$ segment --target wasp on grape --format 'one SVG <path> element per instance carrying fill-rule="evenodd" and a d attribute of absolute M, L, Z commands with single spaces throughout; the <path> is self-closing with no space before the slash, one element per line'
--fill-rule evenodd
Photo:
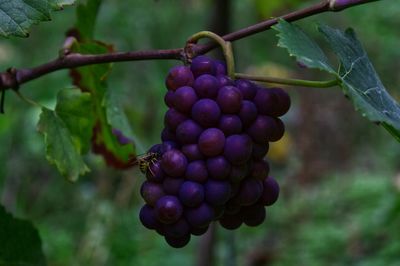
<path fill-rule="evenodd" d="M 146 175 L 149 173 L 150 173 L 150 175 L 154 176 L 154 174 L 151 169 L 151 166 L 156 163 L 159 159 L 160 158 L 160 154 L 156 152 L 149 152 L 142 155 L 139 155 L 135 157 L 130 160 L 129 164 L 133 166 L 136 165 L 138 165 L 141 172 Z"/>

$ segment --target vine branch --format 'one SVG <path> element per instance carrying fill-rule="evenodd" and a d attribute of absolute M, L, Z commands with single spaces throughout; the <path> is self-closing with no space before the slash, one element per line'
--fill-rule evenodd
<path fill-rule="evenodd" d="M 183 48 L 176 49 L 156 50 L 150 50 L 123 52 L 119 52 L 97 55 L 85 55 L 77 53 L 72 53 L 66 54 L 54 60 L 32 68 L 18 69 L 11 68 L 6 71 L 0 73 L 0 90 L 12 89 L 16 90 L 22 84 L 58 70 L 65 69 L 69 69 L 89 65 L 116 62 L 145 60 L 164 59 L 183 60 L 186 56 Z M 278 22 L 278 18 L 282 18 L 290 22 L 305 18 L 317 14 L 327 12 L 337 12 L 353 6 L 364 4 L 380 0 L 324 0 L 324 1 L 303 9 L 295 11 L 279 17 L 270 19 L 222 36 L 225 41 L 235 41 L 255 34 L 269 29 Z M 191 52 L 196 55 L 205 53 L 217 47 L 217 43 L 208 43 L 203 45 L 194 45 Z"/>

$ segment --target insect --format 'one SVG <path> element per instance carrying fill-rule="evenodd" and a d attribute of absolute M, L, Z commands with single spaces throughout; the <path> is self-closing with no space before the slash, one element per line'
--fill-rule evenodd
<path fill-rule="evenodd" d="M 160 158 L 161 156 L 159 153 L 155 152 L 149 152 L 142 155 L 140 155 L 131 159 L 129 164 L 133 166 L 136 165 L 138 165 L 140 170 L 142 173 L 147 175 L 149 172 L 151 176 L 154 176 L 154 174 L 152 170 L 151 171 L 151 166 L 157 162 Z"/>

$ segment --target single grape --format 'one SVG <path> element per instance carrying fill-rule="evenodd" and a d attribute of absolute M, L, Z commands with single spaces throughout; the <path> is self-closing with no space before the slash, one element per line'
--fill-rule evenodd
<path fill-rule="evenodd" d="M 269 173 L 269 164 L 264 160 L 257 160 L 259 161 L 254 161 L 251 166 L 251 171 L 250 176 L 255 179 L 263 181 L 268 175 Z"/>
<path fill-rule="evenodd" d="M 210 128 L 208 129 L 207 129 L 200 135 L 198 143 L 200 151 L 206 156 L 210 157 L 219 155 L 224 149 L 225 141 L 225 137 L 222 131 L 216 128 Z"/>
<path fill-rule="evenodd" d="M 193 86 L 195 91 L 199 98 L 212 98 L 210 99 L 216 98 L 218 92 L 219 84 L 217 78 L 213 76 L 208 74 L 204 74 L 204 75 L 199 76 L 195 81 Z"/>
<path fill-rule="evenodd" d="M 276 180 L 272 177 L 267 177 L 263 182 L 263 192 L 261 198 L 259 199 L 259 203 L 264 206 L 269 206 L 274 204 L 277 200 L 279 196 L 279 192 L 280 190 L 279 185 Z"/>
<path fill-rule="evenodd" d="M 169 128 L 173 131 L 175 131 L 178 126 L 188 118 L 187 116 L 179 112 L 175 109 L 174 108 L 170 108 L 166 113 L 164 118 L 164 122 L 165 126 Z"/>
<path fill-rule="evenodd" d="M 178 150 L 169 150 L 162 155 L 161 161 L 161 165 L 164 172 L 168 175 L 172 177 L 181 177 L 184 175 L 186 168 L 187 164 L 187 160 L 184 154 Z"/>
<path fill-rule="evenodd" d="M 214 101 L 210 99 L 201 99 L 194 104 L 192 110 L 192 118 L 199 124 L 204 127 L 209 127 L 214 126 L 218 124 L 221 113 L 221 111 L 217 103 Z"/>
<path fill-rule="evenodd" d="M 150 206 L 146 204 L 141 209 L 139 214 L 139 218 L 142 224 L 147 228 L 153 230 L 160 228 L 161 226 L 160 222 L 156 219 L 155 213 L 154 209 Z"/>
<path fill-rule="evenodd" d="M 173 195 L 178 195 L 180 188 L 180 187 L 184 181 L 184 179 L 180 178 L 165 177 L 162 184 L 163 185 L 163 189 L 166 194 Z"/>
<path fill-rule="evenodd" d="M 204 190 L 203 185 L 200 184 L 196 182 L 190 181 L 185 181 L 180 187 L 179 194 L 179 198 L 180 200 L 185 206 L 190 207 L 195 207 L 199 205 L 203 202 L 204 198 Z"/>
<path fill-rule="evenodd" d="M 192 106 L 193 106 L 195 102 L 197 102 L 198 98 L 195 91 L 192 87 L 186 86 L 182 87 L 181 87 L 176 90 L 174 96 L 173 101 L 175 109 L 182 113 L 188 113 L 190 114 Z"/>
<path fill-rule="evenodd" d="M 225 208 L 224 214 L 229 215 L 233 215 L 239 213 L 239 212 L 241 209 L 241 207 L 238 201 L 234 198 L 232 198 L 226 203 Z"/>
<path fill-rule="evenodd" d="M 254 142 L 261 144 L 266 144 L 275 133 L 275 128 L 277 124 L 274 118 L 268 116 L 260 115 L 259 115 L 253 123 L 248 129 L 247 131 L 248 135 L 252 138 Z"/>
<path fill-rule="evenodd" d="M 204 227 L 191 227 L 190 232 L 192 235 L 199 236 L 204 234 L 208 231 L 209 227 L 208 225 Z"/>
<path fill-rule="evenodd" d="M 275 114 L 274 116 L 278 117 L 284 115 L 289 110 L 291 103 L 290 97 L 289 96 L 285 90 L 278 88 L 274 88 L 272 89 L 271 89 L 278 98 L 278 103 L 275 109 Z"/>
<path fill-rule="evenodd" d="M 226 179 L 230 173 L 231 169 L 231 165 L 230 164 L 226 159 L 225 157 L 220 155 L 221 156 L 212 157 L 208 159 L 207 160 L 207 168 L 209 176 L 216 179 L 221 180 Z"/>
<path fill-rule="evenodd" d="M 192 86 L 194 81 L 194 77 L 189 67 L 183 66 L 174 66 L 170 71 L 166 79 L 166 87 L 170 90 L 174 91 L 180 87 L 185 86 Z"/>
<path fill-rule="evenodd" d="M 254 97 L 254 102 L 257 107 L 259 113 L 263 115 L 267 115 L 269 116 L 276 117 L 279 112 L 279 98 L 277 94 L 275 93 L 273 89 L 267 89 L 263 88 L 258 90 L 255 99 Z"/>
<path fill-rule="evenodd" d="M 253 143 L 253 145 L 252 158 L 255 160 L 259 160 L 263 159 L 266 155 L 269 149 L 269 143 L 267 142 L 263 144 Z"/>
<path fill-rule="evenodd" d="M 148 151 L 148 153 L 154 153 L 161 154 L 162 152 L 162 144 L 158 143 L 160 144 L 154 144 Z"/>
<path fill-rule="evenodd" d="M 190 144 L 182 146 L 181 150 L 182 152 L 186 157 L 189 161 L 202 160 L 204 157 L 200 150 L 198 146 L 198 144 Z"/>
<path fill-rule="evenodd" d="M 238 113 L 240 110 L 242 103 L 243 97 L 240 91 L 236 87 L 232 86 L 225 86 L 223 87 L 218 90 L 217 102 L 220 108 L 223 113 L 231 114 Z"/>
<path fill-rule="evenodd" d="M 238 115 L 239 115 L 240 118 L 242 123 L 245 128 L 249 127 L 255 120 L 257 117 L 258 111 L 257 113 L 257 108 L 254 103 L 250 101 L 244 100 L 243 102 L 242 100 L 242 105 Z"/>
<path fill-rule="evenodd" d="M 159 154 L 161 155 L 171 150 L 178 149 L 179 147 L 179 145 L 174 141 L 163 141 L 161 148 L 161 152 Z"/>
<path fill-rule="evenodd" d="M 167 92 L 164 97 L 164 101 L 165 103 L 168 107 L 173 108 L 174 106 L 174 97 L 175 99 L 174 95 L 175 95 L 174 91 L 171 91 L 171 90 Z"/>
<path fill-rule="evenodd" d="M 283 136 L 285 131 L 285 127 L 282 121 L 278 118 L 274 118 L 275 124 L 273 132 L 269 137 L 269 141 L 274 142 L 280 140 Z"/>
<path fill-rule="evenodd" d="M 158 159 L 156 162 L 152 163 L 149 164 L 149 167 L 147 172 L 146 173 L 146 177 L 148 181 L 153 182 L 159 183 L 163 181 L 164 177 L 164 172 L 162 171 L 161 164 L 161 163 Z"/>
<path fill-rule="evenodd" d="M 177 237 L 179 238 L 174 237 L 166 236 L 165 237 L 166 242 L 171 246 L 175 248 L 181 248 L 187 245 L 190 241 L 190 234 L 187 234 L 182 237 Z"/>
<path fill-rule="evenodd" d="M 182 215 L 183 211 L 183 208 L 180 202 L 177 197 L 168 195 L 162 197 L 158 200 L 154 209 L 155 209 L 155 215 L 158 220 L 159 221 L 164 224 L 170 224 L 174 223 L 178 221 Z"/>
<path fill-rule="evenodd" d="M 246 164 L 232 166 L 230 174 L 228 178 L 230 181 L 236 183 L 241 181 L 242 180 L 249 174 L 250 168 L 248 163 L 244 163 Z"/>
<path fill-rule="evenodd" d="M 214 75 L 216 74 L 216 67 L 214 62 L 215 61 L 210 58 L 206 56 L 202 55 L 201 55 L 194 58 L 191 63 L 191 67 L 190 68 L 195 77 L 197 77 L 203 74 L 207 74 Z"/>
<path fill-rule="evenodd" d="M 203 183 L 207 180 L 208 176 L 208 174 L 206 164 L 203 160 L 197 160 L 189 163 L 187 166 L 185 174 L 185 178 L 188 180 L 194 181 L 199 183 Z"/>
<path fill-rule="evenodd" d="M 243 79 L 239 79 L 235 81 L 235 85 L 241 92 L 243 96 L 243 99 L 248 100 L 253 100 L 257 92 L 257 87 L 251 82 L 247 80 Z"/>
<path fill-rule="evenodd" d="M 221 60 L 214 60 L 215 68 L 216 69 L 215 74 L 217 76 L 226 76 L 227 74 L 227 67 L 225 62 Z"/>
<path fill-rule="evenodd" d="M 190 233 L 190 227 L 188 223 L 187 223 L 185 219 L 181 218 L 176 222 L 172 224 L 163 224 L 163 231 L 165 232 L 165 236 L 176 238 L 184 237 L 186 235 Z"/>
<path fill-rule="evenodd" d="M 208 226 L 213 219 L 214 217 L 214 212 L 212 208 L 207 204 L 203 203 L 199 206 L 194 208 L 190 208 L 186 209 L 184 214 L 186 219 L 191 226 L 194 227 L 204 227 Z"/>
<path fill-rule="evenodd" d="M 198 139 L 200 135 L 203 131 L 203 128 L 191 119 L 188 119 L 179 125 L 176 130 L 176 137 L 180 144 L 190 144 L 197 143 Z"/>
<path fill-rule="evenodd" d="M 142 185 L 140 191 L 140 193 L 145 202 L 149 205 L 153 207 L 154 207 L 156 203 L 161 197 L 165 195 L 163 188 L 161 184 L 147 181 L 145 181 Z"/>
<path fill-rule="evenodd" d="M 217 76 L 216 77 L 216 78 L 218 82 L 218 87 L 221 88 L 219 87 L 230 86 L 234 86 L 234 81 L 230 78 L 227 76 L 223 75 L 219 75 Z"/>
<path fill-rule="evenodd" d="M 243 218 L 243 222 L 247 225 L 252 227 L 257 226 L 263 223 L 264 221 L 266 216 L 266 212 L 265 207 L 259 204 L 256 204 L 251 206 L 243 208 L 242 209 L 240 213 Z"/>
<path fill-rule="evenodd" d="M 236 197 L 237 201 L 239 202 L 241 206 L 248 206 L 253 204 L 257 202 L 257 200 L 261 197 L 263 190 L 263 185 L 262 181 L 251 178 L 245 178 L 242 182 L 240 188 Z"/>
<path fill-rule="evenodd" d="M 171 128 L 166 127 L 162 130 L 161 135 L 161 139 L 163 142 L 166 141 L 171 141 L 176 142 L 177 140 L 175 133 L 175 132 L 170 129 Z"/>
<path fill-rule="evenodd" d="M 242 123 L 240 118 L 236 115 L 222 115 L 219 121 L 219 123 L 218 128 L 227 136 L 235 134 L 238 134 L 242 132 Z"/>
<path fill-rule="evenodd" d="M 230 214 L 225 214 L 220 218 L 219 222 L 222 227 L 229 230 L 234 230 L 238 228 L 242 225 L 243 222 L 241 216 L 237 214 L 229 215 Z"/>
<path fill-rule="evenodd" d="M 224 155 L 228 160 L 230 162 L 234 165 L 239 165 L 244 163 L 248 161 L 251 155 L 252 151 L 252 142 L 250 138 L 250 137 L 245 134 L 240 134 L 242 135 L 232 135 L 226 138 L 226 142 L 224 150 Z"/>
<path fill-rule="evenodd" d="M 205 183 L 204 187 L 205 189 L 205 198 L 208 203 L 212 206 L 220 206 L 225 204 L 229 199 L 231 191 L 231 187 L 228 181 L 222 181 L 210 179 Z"/>

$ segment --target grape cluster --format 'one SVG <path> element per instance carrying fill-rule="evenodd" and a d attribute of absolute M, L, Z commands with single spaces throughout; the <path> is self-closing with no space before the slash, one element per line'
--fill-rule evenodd
<path fill-rule="evenodd" d="M 243 223 L 249 226 L 257 226 L 264 221 L 266 214 L 265 206 L 270 206 L 277 200 L 279 193 L 279 186 L 275 179 L 269 176 L 269 164 L 264 160 L 269 148 L 269 143 L 280 139 L 284 133 L 284 123 L 278 118 L 287 112 L 290 106 L 290 98 L 286 92 L 278 88 L 263 88 L 247 80 L 232 80 L 227 76 L 225 63 L 203 56 L 199 56 L 193 59 L 190 66 L 177 66 L 171 69 L 166 79 L 167 92 L 165 96 L 165 103 L 169 108 L 165 115 L 165 126 L 161 135 L 162 143 L 155 145 L 149 150 L 149 154 L 158 154 L 157 159 L 149 162 L 146 172 L 147 179 L 141 187 L 141 195 L 146 203 L 140 211 L 140 220 L 145 227 L 155 230 L 165 238 L 168 244 L 176 248 L 185 246 L 189 241 L 191 235 L 201 235 L 205 233 L 210 223 L 218 220 L 222 227 L 232 230 L 240 227 Z"/>

